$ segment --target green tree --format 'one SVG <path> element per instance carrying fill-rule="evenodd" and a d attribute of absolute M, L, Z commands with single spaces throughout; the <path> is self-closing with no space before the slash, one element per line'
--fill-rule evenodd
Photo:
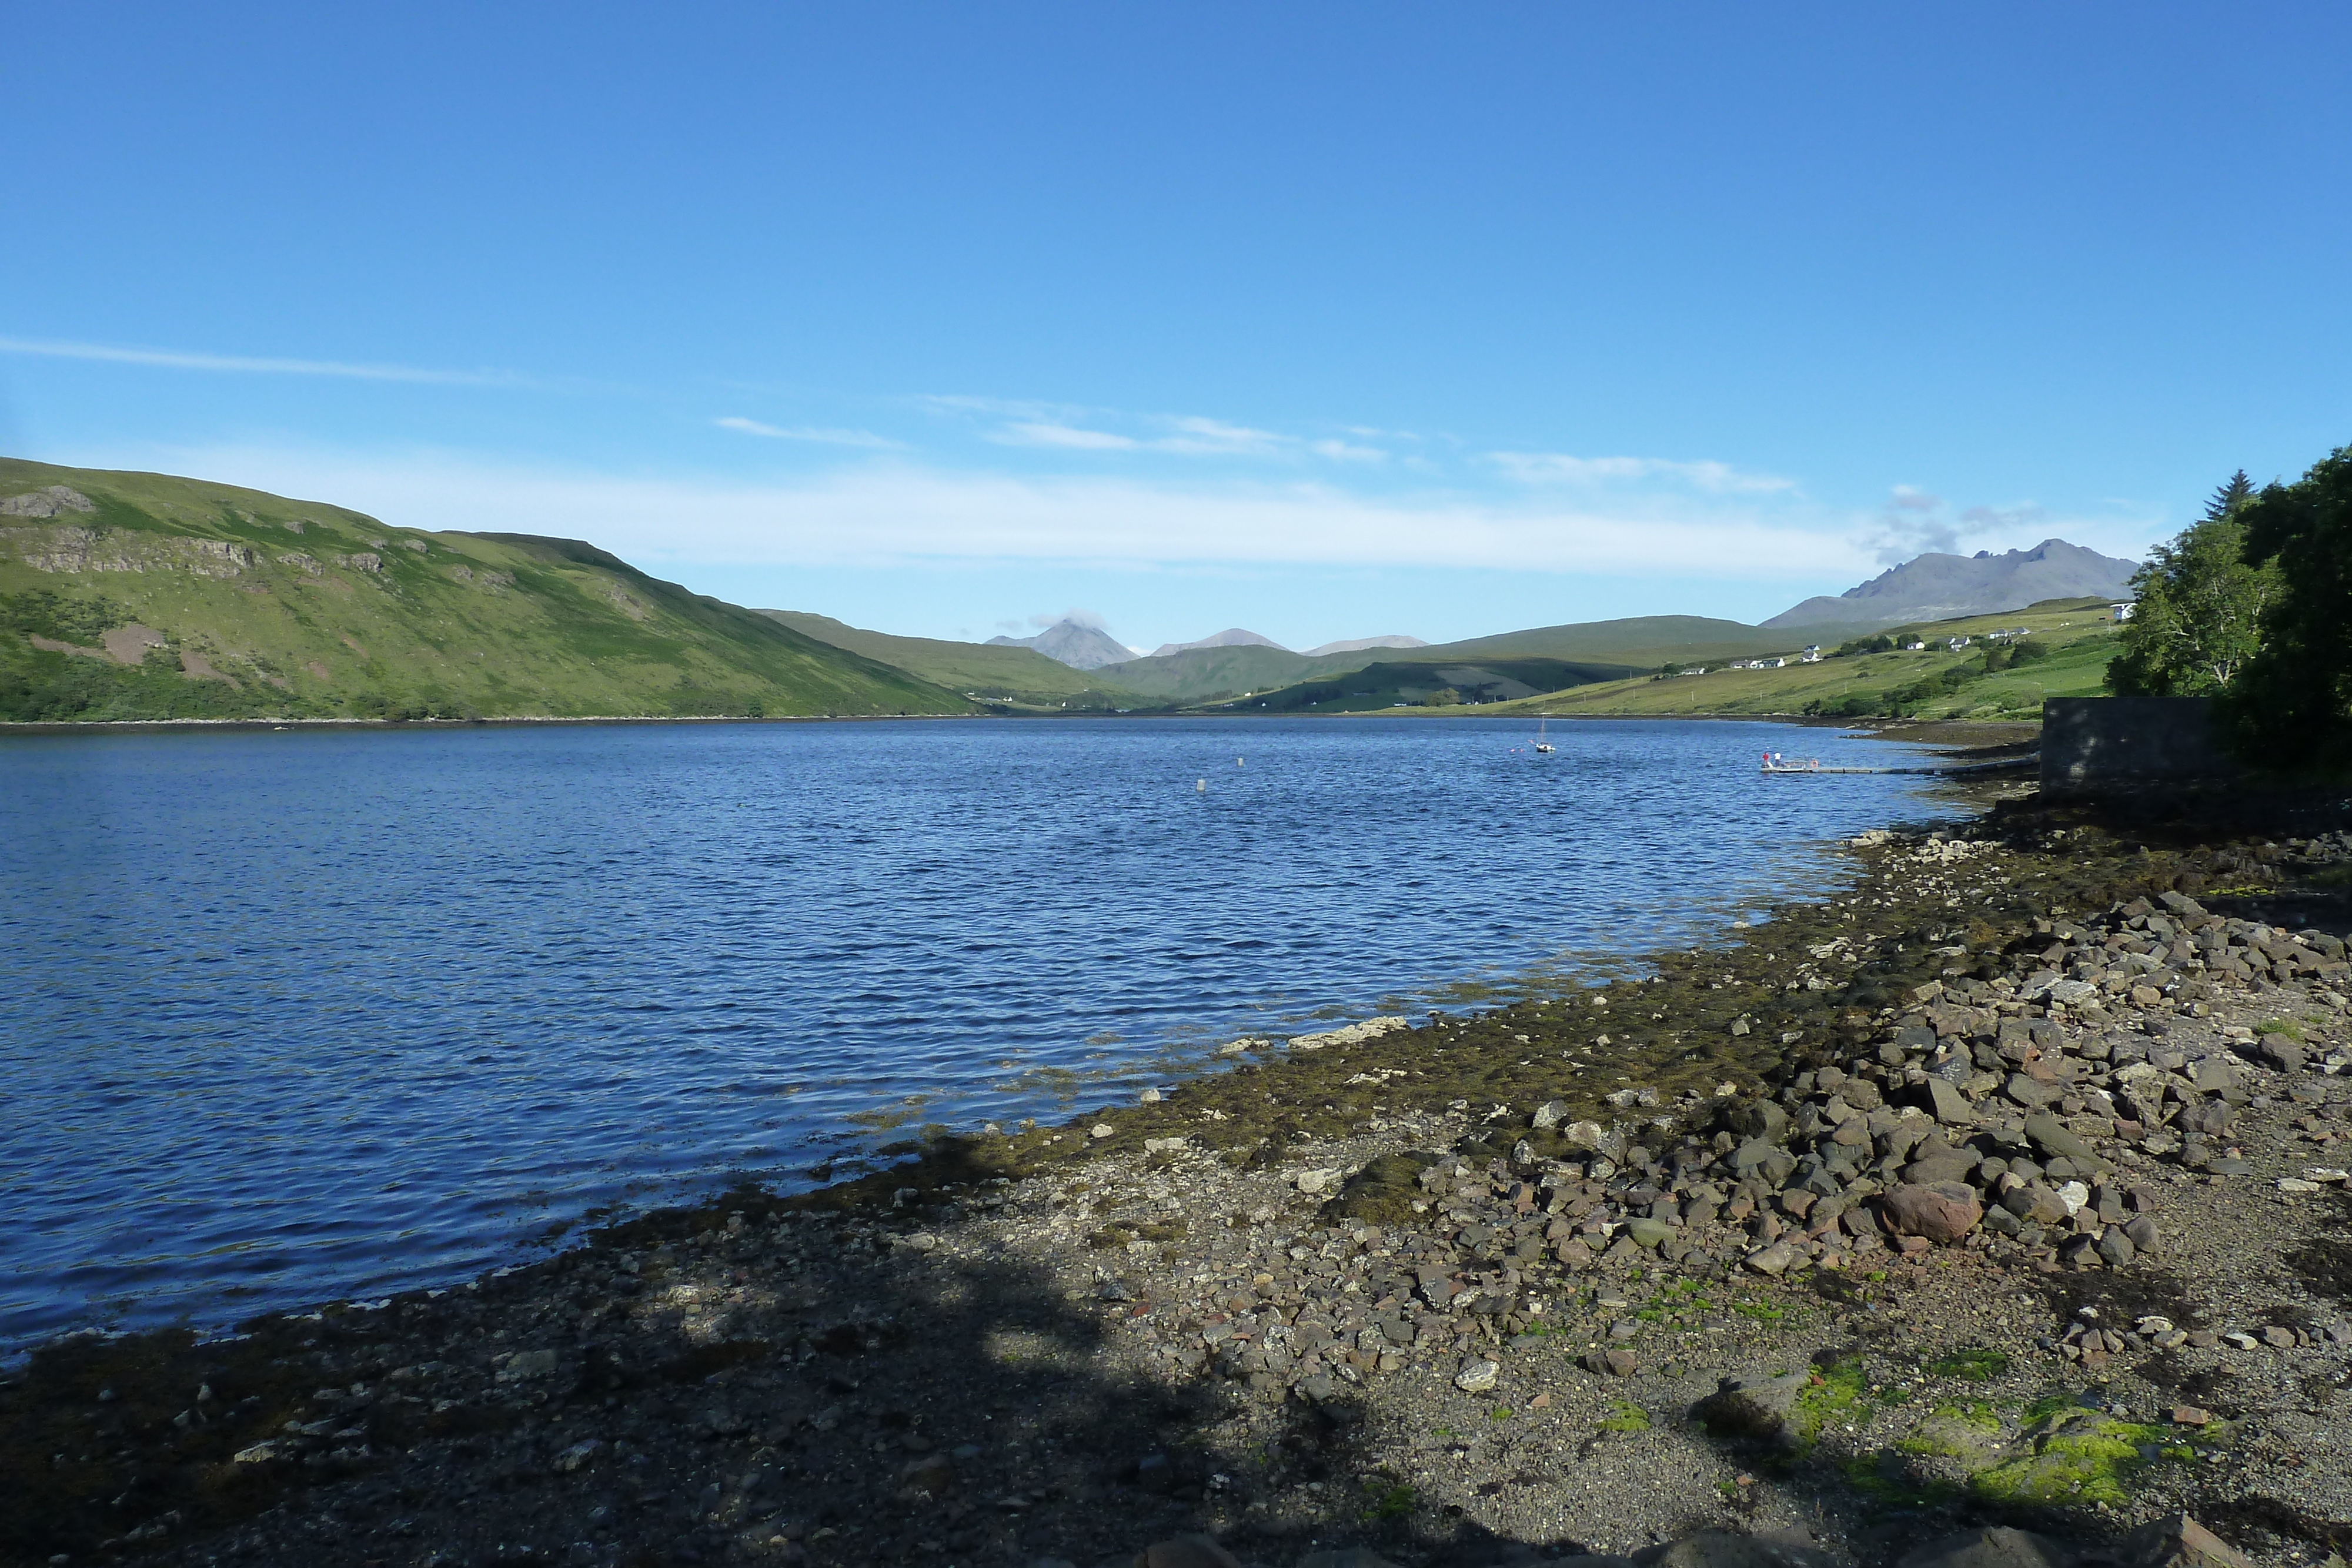
<path fill-rule="evenodd" d="M 2234 515 L 2243 529 L 2246 559 L 2272 573 L 2281 587 L 2265 613 L 2261 644 L 2228 693 L 2223 706 L 2241 754 L 2261 766 L 2283 768 L 2340 768 L 2352 763 L 2352 445 L 2336 449 L 2292 486 L 2270 485 Z"/>
<path fill-rule="evenodd" d="M 2119 695 L 2204 695 L 2227 689 L 2263 643 L 2263 613 L 2281 594 L 2278 569 L 2247 559 L 2245 515 L 2254 497 L 2242 469 L 2218 488 L 2203 517 L 2168 544 L 2158 546 L 2131 580 L 2137 610 L 2122 630 L 2123 652 L 2108 665 L 2107 685 Z"/>

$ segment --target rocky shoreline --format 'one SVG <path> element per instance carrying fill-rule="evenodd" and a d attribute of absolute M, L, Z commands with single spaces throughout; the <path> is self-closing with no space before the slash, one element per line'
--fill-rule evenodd
<path fill-rule="evenodd" d="M 2352 1534 L 2352 1476 L 2335 1432 L 2352 1347 L 2352 1243 L 2341 1239 L 2352 1115 L 2346 947 L 2331 934 L 2352 837 L 2221 843 L 2136 836 L 2021 802 L 1978 821 L 1854 841 L 1850 886 L 1714 946 L 1657 955 L 1645 973 L 1468 1017 L 1384 1020 L 1287 1042 L 1236 1041 L 1240 1063 L 1134 1107 L 1060 1126 L 940 1141 L 896 1171 L 789 1199 L 753 1190 L 615 1228 L 548 1261 L 443 1290 L 253 1322 L 230 1340 L 174 1333 L 62 1341 L 0 1385 L 0 1561 L 31 1563 L 652 1564 L 737 1562 L 982 1565 L 1160 1563 L 1495 1565 L 1601 1554 L 1683 1568 L 1892 1563 L 1949 1531 L 2023 1524 L 2038 1536 L 1971 1535 L 1938 1550 L 1977 1566 L 2204 1560 L 2173 1534 L 2126 1539 L 2145 1521 L 2192 1513 L 2265 1565 L 2319 1561 Z"/>

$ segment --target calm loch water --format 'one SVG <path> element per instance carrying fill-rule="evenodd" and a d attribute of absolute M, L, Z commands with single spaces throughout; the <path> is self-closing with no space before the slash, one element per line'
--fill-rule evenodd
<path fill-rule="evenodd" d="M 1701 722 L 1565 724 L 1541 758 L 1517 720 L 1358 720 L 1002 721 L 11 737 L 0 748 L 0 1351 L 89 1322 L 226 1322 L 257 1310 L 403 1289 L 470 1273 L 593 1210 L 667 1199 L 741 1174 L 789 1180 L 828 1156 L 848 1169 L 904 1125 L 1055 1116 L 1129 1096 L 1235 1036 L 1463 999 L 1458 987 L 1717 930 L 1743 903 L 1819 885 L 1828 870 L 1815 844 L 1918 810 L 1921 779 L 1760 779 L 1759 750 L 1885 764 L 1905 748 L 1799 727 Z"/>

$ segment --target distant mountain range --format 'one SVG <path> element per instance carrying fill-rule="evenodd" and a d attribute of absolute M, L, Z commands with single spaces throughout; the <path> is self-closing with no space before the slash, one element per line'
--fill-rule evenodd
<path fill-rule="evenodd" d="M 1263 647 L 1288 653 L 1286 646 L 1258 633 L 1239 628 L 1233 628 L 1194 642 L 1164 643 L 1147 657 L 1160 658 L 1203 649 L 1242 647 Z M 1331 642 L 1307 651 L 1303 657 L 1312 658 L 1378 649 L 1414 649 L 1429 646 L 1424 641 L 1401 633 Z"/>
<path fill-rule="evenodd" d="M 1278 649 L 1284 646 L 1263 635 L 1239 628 L 1231 628 L 1207 638 L 1192 642 L 1163 644 L 1153 652 L 1150 657 L 1163 657 L 1196 649 L 1244 646 L 1261 646 Z"/>
<path fill-rule="evenodd" d="M 0 718 L 648 715 L 930 714 L 1234 707 L 1339 710 L 1391 706 L 1449 688 L 1478 703 L 1638 672 L 1780 653 L 1864 631 L 2124 596 L 2136 565 L 2055 539 L 1999 555 L 1925 554 L 1839 596 L 1811 599 L 1758 626 L 1696 616 L 1654 616 L 1532 628 L 1435 645 L 1398 634 L 1328 643 L 1302 654 L 1241 627 L 1139 656 L 1098 627 L 1067 618 L 1034 637 L 978 643 L 890 635 L 803 612 L 746 610 L 662 582 L 583 541 L 397 528 L 337 507 L 168 476 L 81 470 L 0 458 Z"/>
<path fill-rule="evenodd" d="M 1115 641 L 1100 628 L 1065 619 L 1033 637 L 1018 639 L 1001 635 L 988 640 L 987 646 L 1030 648 L 1075 669 L 1089 671 L 1136 658 L 1136 652 Z"/>
<path fill-rule="evenodd" d="M 1831 627 L 1864 630 L 1976 614 L 1996 613 L 2047 600 L 2085 597 L 2124 598 L 2138 562 L 2107 557 L 2053 538 L 2028 550 L 2011 550 L 1999 555 L 1980 550 L 1973 558 L 1944 553 L 1926 553 L 1836 597 L 1813 597 L 1760 623 L 1764 628 Z"/>
<path fill-rule="evenodd" d="M 1423 640 L 1406 635 L 1391 635 L 1338 641 L 1325 643 L 1307 651 L 1307 657 L 1317 657 L 1381 649 L 1420 649 L 1430 645 Z"/>

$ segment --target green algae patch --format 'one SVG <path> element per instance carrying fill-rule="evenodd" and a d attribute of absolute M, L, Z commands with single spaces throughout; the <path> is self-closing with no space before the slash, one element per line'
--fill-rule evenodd
<path fill-rule="evenodd" d="M 1910 1456 L 1952 1459 L 1972 1472 L 1990 1469 L 1999 1460 L 2003 1426 L 1999 1415 L 1990 1406 L 1976 1402 L 1938 1406 L 1906 1437 L 1895 1445 L 1898 1451 Z"/>
<path fill-rule="evenodd" d="M 1937 1377 L 1982 1383 L 1990 1382 L 2007 1373 L 2010 1364 L 2007 1357 L 2000 1352 L 1982 1347 L 1972 1347 L 1958 1351 L 1927 1364 L 1925 1371 Z"/>
<path fill-rule="evenodd" d="M 1958 1490 L 1951 1483 L 1920 1475 L 1912 1458 L 1894 1448 L 1885 1448 L 1854 1458 L 1842 1466 L 1844 1478 L 1853 1490 L 1887 1509 L 1915 1509 L 1940 1506 L 1952 1500 Z"/>
<path fill-rule="evenodd" d="M 1415 1221 L 1415 1204 L 1423 1198 L 1419 1186 L 1421 1174 L 1437 1162 L 1439 1155 L 1405 1151 L 1374 1157 L 1345 1183 L 1338 1196 L 1326 1207 L 1331 1217 L 1380 1226 L 1408 1226 Z"/>
<path fill-rule="evenodd" d="M 2029 1431 L 2030 1452 L 1972 1474 L 1969 1486 L 1981 1499 L 2009 1504 L 2123 1503 L 2127 1500 L 2126 1479 L 2149 1465 L 2181 1455 L 2178 1436 L 2168 1427 L 2116 1420 L 2087 1410 L 2050 1418 L 2038 1433 Z"/>
<path fill-rule="evenodd" d="M 1859 1359 L 1846 1359 L 1815 1368 L 1812 1381 L 1798 1394 L 1790 1413 L 1790 1426 L 1798 1437 L 1810 1443 L 1824 1428 L 1851 1420 L 1858 1412 L 1868 1415 L 1866 1379 L 1863 1364 Z"/>
<path fill-rule="evenodd" d="M 1633 1434 L 1649 1430 L 1653 1424 L 1647 1413 L 1636 1405 L 1621 1402 L 1612 1406 L 1611 1413 L 1597 1425 L 1600 1431 L 1622 1434 Z"/>

